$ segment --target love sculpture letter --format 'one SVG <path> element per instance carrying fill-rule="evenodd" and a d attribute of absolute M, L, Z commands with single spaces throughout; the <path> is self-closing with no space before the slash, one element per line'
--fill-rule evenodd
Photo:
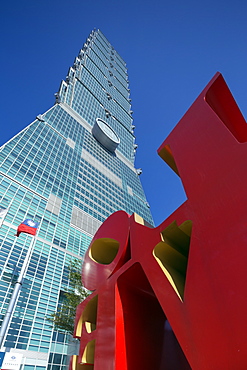
<path fill-rule="evenodd" d="M 142 219 L 135 215 L 129 216 L 123 211 L 116 212 L 103 223 L 94 238 L 85 257 L 82 273 L 82 280 L 86 288 L 95 291 L 78 306 L 74 336 L 80 338 L 80 354 L 72 358 L 70 369 L 119 370 L 182 370 L 186 369 L 201 370 L 247 369 L 247 282 L 246 275 L 247 253 L 247 133 L 246 123 L 221 75 L 217 73 L 158 150 L 159 154 L 180 177 L 188 199 L 157 228 L 149 228 Z M 164 194 L 160 199 L 160 206 L 163 207 Z"/>

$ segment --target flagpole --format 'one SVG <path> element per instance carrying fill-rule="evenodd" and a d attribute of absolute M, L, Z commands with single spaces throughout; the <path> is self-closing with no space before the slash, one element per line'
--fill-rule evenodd
<path fill-rule="evenodd" d="M 3 341 L 6 333 L 8 329 L 9 324 L 13 314 L 13 311 L 17 301 L 18 295 L 21 289 L 26 271 L 27 269 L 31 254 L 33 249 L 34 243 L 36 241 L 36 237 L 33 237 L 31 243 L 29 247 L 24 261 L 19 275 L 14 287 L 14 289 L 5 315 L 0 329 L 0 350 L 2 347 Z"/>

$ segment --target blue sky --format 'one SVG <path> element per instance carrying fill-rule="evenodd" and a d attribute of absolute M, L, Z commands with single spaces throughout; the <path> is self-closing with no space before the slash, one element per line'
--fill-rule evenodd
<path fill-rule="evenodd" d="M 218 70 L 222 73 L 245 117 L 247 113 L 247 21 L 247 4 L 245 0 L 226 1 L 216 0 L 200 1 L 188 0 L 158 1 L 132 0 L 96 0 L 92 1 L 78 0 L 12 0 L 1 2 L 0 9 L 1 57 L 0 59 L 1 73 L 1 132 L 0 145 L 33 121 L 38 114 L 44 112 L 54 104 L 54 94 L 58 89 L 61 80 L 65 78 L 69 67 L 92 29 L 99 27 L 125 61 L 128 66 L 136 140 L 138 144 L 136 166 L 143 169 L 141 179 L 156 225 L 160 223 L 172 213 L 186 198 L 180 180 L 157 155 L 158 148 L 204 87 Z"/>

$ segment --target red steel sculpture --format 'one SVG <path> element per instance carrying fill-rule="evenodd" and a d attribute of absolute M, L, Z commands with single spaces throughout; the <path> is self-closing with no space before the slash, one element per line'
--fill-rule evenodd
<path fill-rule="evenodd" d="M 119 370 L 182 370 L 186 369 L 201 370 L 245 370 L 247 366 L 247 222 L 247 125 L 221 74 L 217 73 L 203 91 L 158 150 L 159 155 L 180 177 L 188 199 L 158 227 L 150 229 L 138 215 L 129 216 L 123 211 L 115 212 L 101 226 L 92 241 L 85 257 L 82 272 L 82 280 L 85 287 L 94 292 L 78 306 L 75 325 L 75 337 L 80 338 L 80 353 L 71 360 L 70 369 Z M 160 199 L 160 207 L 165 207 L 163 195 Z"/>

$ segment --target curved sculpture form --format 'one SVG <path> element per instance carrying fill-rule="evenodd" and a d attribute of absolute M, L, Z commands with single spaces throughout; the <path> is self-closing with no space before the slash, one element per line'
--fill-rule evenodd
<path fill-rule="evenodd" d="M 79 356 L 72 359 L 71 369 L 117 370 L 184 369 L 245 369 L 247 362 L 247 322 L 246 318 L 247 300 L 246 264 L 247 258 L 246 214 L 247 196 L 247 128 L 246 123 L 221 75 L 217 73 L 158 150 L 159 154 L 180 177 L 187 195 L 187 200 L 159 226 L 153 229 L 145 226 L 144 221 L 135 215 L 129 216 L 123 212 L 117 212 L 104 222 L 96 234 L 86 255 L 82 273 L 84 286 L 95 291 L 78 306 L 75 327 L 75 336 L 81 339 Z"/>

